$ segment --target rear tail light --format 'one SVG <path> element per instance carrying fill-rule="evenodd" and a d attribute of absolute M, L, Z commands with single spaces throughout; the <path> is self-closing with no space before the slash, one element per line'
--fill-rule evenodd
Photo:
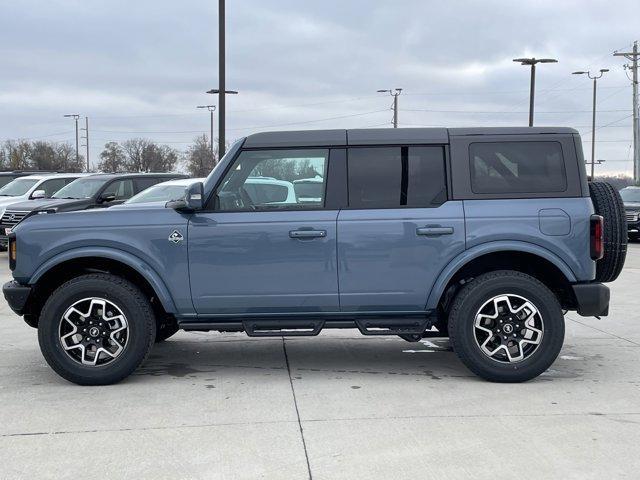
<path fill-rule="evenodd" d="M 590 219 L 590 252 L 592 260 L 599 260 L 603 258 L 604 252 L 604 239 L 603 234 L 604 220 L 602 216 L 598 215 L 592 215 Z"/>
<path fill-rule="evenodd" d="M 16 239 L 15 233 L 10 233 L 8 237 L 8 250 L 9 264 L 10 270 L 14 270 L 16 265 L 17 252 Z"/>

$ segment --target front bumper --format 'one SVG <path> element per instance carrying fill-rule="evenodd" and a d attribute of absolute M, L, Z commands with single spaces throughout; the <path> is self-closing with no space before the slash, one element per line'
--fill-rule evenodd
<path fill-rule="evenodd" d="M 19 283 L 14 280 L 5 283 L 2 288 L 3 294 L 10 308 L 18 315 L 24 315 L 28 299 L 32 292 L 32 287 L 19 284 Z"/>
<path fill-rule="evenodd" d="M 609 308 L 610 292 L 608 287 L 601 283 L 587 283 L 583 284 L 576 284 L 572 285 L 577 305 L 577 313 L 582 316 L 604 316 L 608 315 Z"/>

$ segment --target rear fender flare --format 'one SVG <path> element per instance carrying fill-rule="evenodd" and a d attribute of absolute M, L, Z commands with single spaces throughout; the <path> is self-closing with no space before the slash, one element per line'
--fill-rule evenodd
<path fill-rule="evenodd" d="M 457 272 L 467 264 L 475 259 L 488 254 L 504 251 L 514 251 L 532 254 L 543 258 L 551 263 L 561 271 L 570 283 L 574 283 L 577 281 L 574 273 L 568 265 L 558 256 L 544 247 L 534 244 L 516 241 L 501 241 L 497 242 L 490 242 L 478 245 L 461 253 L 456 257 L 442 270 L 433 286 L 427 300 L 426 310 L 432 310 L 436 309 L 445 289 L 449 282 Z"/>

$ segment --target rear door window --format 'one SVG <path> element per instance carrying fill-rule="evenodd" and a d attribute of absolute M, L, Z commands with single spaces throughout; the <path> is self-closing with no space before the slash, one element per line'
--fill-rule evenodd
<path fill-rule="evenodd" d="M 563 192 L 567 190 L 567 178 L 561 144 L 557 142 L 487 142 L 469 144 L 471 184 L 472 192 L 482 194 L 519 194 L 528 193 Z"/>
<path fill-rule="evenodd" d="M 361 209 L 420 207 L 435 207 L 447 200 L 446 187 L 444 149 L 440 146 L 426 146 L 424 147 L 392 147 L 350 148 L 348 155 L 348 175 L 349 207 Z"/>

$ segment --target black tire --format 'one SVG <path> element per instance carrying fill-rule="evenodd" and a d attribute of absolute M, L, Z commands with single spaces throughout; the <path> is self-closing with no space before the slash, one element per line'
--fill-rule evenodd
<path fill-rule="evenodd" d="M 159 343 L 163 342 L 177 333 L 179 329 L 175 321 L 176 320 L 166 320 L 158 323 L 156 330 L 155 343 Z"/>
<path fill-rule="evenodd" d="M 633 233 L 629 233 L 628 236 L 628 241 L 631 242 L 635 242 L 639 240 L 640 238 L 640 234 L 635 232 Z"/>
<path fill-rule="evenodd" d="M 628 238 L 628 231 L 623 201 L 618 191 L 611 184 L 604 182 L 589 182 L 590 195 L 596 214 L 603 216 L 604 220 L 604 257 L 596 262 L 596 282 L 612 282 L 618 277 L 622 270 L 626 257 Z"/>
<path fill-rule="evenodd" d="M 120 277 L 109 274 L 87 274 L 73 279 L 65 283 L 53 292 L 46 302 L 41 313 L 38 328 L 38 339 L 43 356 L 54 371 L 67 380 L 80 385 L 103 385 L 116 383 L 129 375 L 146 359 L 154 342 L 156 329 L 156 324 L 152 308 L 146 296 L 132 283 Z M 128 338 L 126 344 L 120 354 L 107 364 L 94 366 L 84 365 L 67 354 L 62 345 L 59 331 L 63 316 L 69 307 L 82 299 L 93 297 L 103 298 L 117 306 L 125 316 L 128 324 Z"/>
<path fill-rule="evenodd" d="M 480 275 L 462 288 L 455 298 L 449 314 L 449 333 L 451 345 L 462 362 L 475 374 L 487 380 L 497 382 L 523 382 L 536 377 L 549 368 L 557 357 L 563 344 L 565 327 L 561 307 L 555 295 L 543 283 L 528 275 L 513 271 L 496 271 Z M 539 345 L 525 359 L 512 363 L 503 363 L 485 354 L 476 339 L 475 318 L 481 307 L 498 295 L 512 295 L 521 297 L 532 303 L 537 309 L 543 321 L 543 333 Z"/>

